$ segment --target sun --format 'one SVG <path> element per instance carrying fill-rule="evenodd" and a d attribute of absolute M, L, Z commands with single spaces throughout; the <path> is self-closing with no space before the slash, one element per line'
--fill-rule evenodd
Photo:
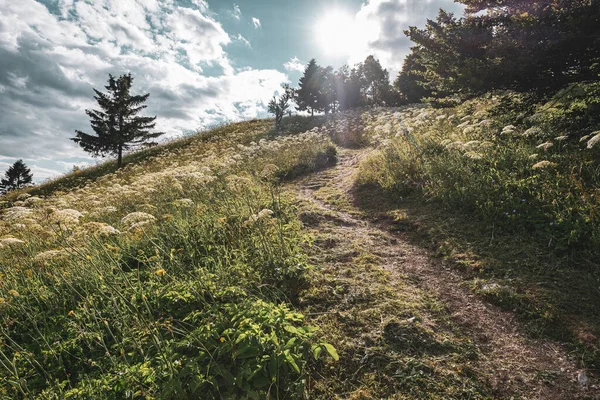
<path fill-rule="evenodd" d="M 356 42 L 357 36 L 357 25 L 353 16 L 341 10 L 333 10 L 328 12 L 319 19 L 316 25 L 316 40 L 319 45 L 328 55 L 337 56 L 350 55 Z"/>

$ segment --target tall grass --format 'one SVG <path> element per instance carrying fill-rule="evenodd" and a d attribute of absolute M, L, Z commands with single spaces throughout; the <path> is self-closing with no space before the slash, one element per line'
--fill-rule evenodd
<path fill-rule="evenodd" d="M 488 119 L 489 105 L 482 102 L 447 110 L 406 110 L 396 116 L 407 126 L 398 136 L 385 142 L 362 167 L 360 183 L 374 183 L 399 196 L 416 192 L 431 200 L 439 201 L 448 208 L 474 214 L 491 230 L 508 233 L 525 233 L 554 252 L 561 254 L 568 253 L 576 259 L 591 259 L 600 244 L 600 199 L 597 194 L 600 187 L 600 165 L 599 148 L 588 149 L 585 142 L 536 127 L 502 125 L 492 119 Z"/>
<path fill-rule="evenodd" d="M 0 394 L 4 398 L 302 398 L 305 385 L 304 370 L 323 351 L 336 356 L 334 348 L 317 340 L 313 331 L 290 304 L 304 281 L 305 273 L 310 267 L 300 247 L 305 240 L 289 200 L 281 197 L 276 180 L 303 165 L 304 170 L 319 168 L 335 148 L 326 136 L 312 132 L 265 141 L 266 125 L 249 123 L 230 126 L 141 155 L 136 153 L 123 169 L 102 175 L 94 171 L 71 190 L 72 180 L 63 180 L 34 193 L 53 193 L 44 198 L 22 194 L 5 205 L 0 221 Z"/>

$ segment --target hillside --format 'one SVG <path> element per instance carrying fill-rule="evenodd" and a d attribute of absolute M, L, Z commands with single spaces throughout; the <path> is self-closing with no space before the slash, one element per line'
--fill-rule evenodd
<path fill-rule="evenodd" d="M 494 113 L 495 99 L 479 99 L 454 108 L 434 109 L 418 106 L 351 110 L 326 117 L 285 119 L 283 134 L 274 136 L 271 120 L 251 121 L 225 126 L 126 157 L 120 171 L 110 162 L 10 196 L 0 206 L 0 383 L 0 398 L 249 398 L 253 399 L 506 398 L 570 399 L 600 398 L 597 376 L 600 365 L 600 272 L 596 263 L 600 241 L 597 148 L 567 137 L 549 137 L 541 126 L 510 125 Z"/>

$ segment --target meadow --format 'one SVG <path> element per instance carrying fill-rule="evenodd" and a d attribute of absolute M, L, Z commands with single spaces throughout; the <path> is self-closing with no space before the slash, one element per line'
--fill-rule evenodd
<path fill-rule="evenodd" d="M 220 128 L 130 156 L 127 166 L 112 173 L 110 164 L 76 172 L 25 193 L 13 193 L 2 204 L 0 224 L 0 398 L 229 398 L 302 397 L 306 366 L 325 355 L 337 358 L 334 347 L 322 341 L 291 304 L 311 267 L 300 247 L 306 240 L 289 199 L 282 197 L 276 181 L 335 163 L 335 148 L 328 137 L 315 131 L 271 138 L 271 121 L 252 121 Z"/>

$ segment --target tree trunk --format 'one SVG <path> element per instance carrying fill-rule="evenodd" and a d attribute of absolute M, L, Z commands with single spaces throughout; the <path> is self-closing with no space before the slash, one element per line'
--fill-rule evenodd
<path fill-rule="evenodd" d="M 117 169 L 120 169 L 122 164 L 122 146 L 123 145 L 119 144 L 118 151 L 117 165 Z"/>

